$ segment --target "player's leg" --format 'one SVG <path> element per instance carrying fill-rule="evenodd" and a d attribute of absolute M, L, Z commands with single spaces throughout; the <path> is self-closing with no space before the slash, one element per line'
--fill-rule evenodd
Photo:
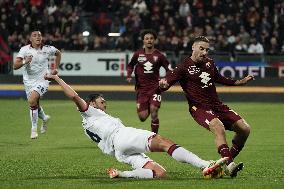
<path fill-rule="evenodd" d="M 227 157 L 219 159 L 220 160 L 214 161 L 207 161 L 202 159 L 195 154 L 180 146 L 176 144 L 172 141 L 159 135 L 155 135 L 150 141 L 149 147 L 152 152 L 160 152 L 162 151 L 166 152 L 177 161 L 190 164 L 201 169 L 202 169 L 204 177 L 205 176 L 214 173 L 216 177 L 221 177 L 222 175 L 222 170 L 221 166 L 226 162 L 228 158 Z"/>
<path fill-rule="evenodd" d="M 150 148 L 151 152 L 166 152 L 172 157 L 176 160 L 180 162 L 192 164 L 192 165 L 197 167 L 200 168 L 205 168 L 210 163 L 207 161 L 203 160 L 193 153 L 180 146 L 176 144 L 172 141 L 163 137 L 159 136 L 161 135 L 157 135 L 153 137 L 150 142 Z"/>
<path fill-rule="evenodd" d="M 136 99 L 137 105 L 137 113 L 140 120 L 140 121 L 144 122 L 149 116 L 150 114 L 149 109 L 149 105 L 148 98 L 146 93 L 137 92 L 137 101 Z"/>
<path fill-rule="evenodd" d="M 131 178 L 141 178 L 146 179 L 157 178 L 161 178 L 166 176 L 166 170 L 160 165 L 152 160 L 144 154 L 135 154 L 131 155 L 123 154 L 117 151 L 116 152 L 115 156 L 118 161 L 121 162 L 128 164 L 132 166 L 133 170 L 127 171 L 122 171 L 112 168 L 108 169 L 108 173 L 111 179 L 112 178 L 118 177 Z"/>
<path fill-rule="evenodd" d="M 39 93 L 35 91 L 31 91 L 29 94 L 28 99 L 28 101 L 30 109 L 30 117 L 32 126 L 31 131 L 31 137 L 32 139 L 36 139 L 38 136 L 37 132 L 38 116 L 38 101 L 40 97 L 40 95 Z"/>
<path fill-rule="evenodd" d="M 230 164 L 233 160 L 226 140 L 225 133 L 225 128 L 223 124 L 219 119 L 217 115 L 211 110 L 209 109 L 205 109 L 193 106 L 190 110 L 190 112 L 192 116 L 197 123 L 213 133 L 215 136 L 215 143 L 218 150 L 218 152 L 221 156 L 222 157 L 229 157 L 227 164 Z"/>
<path fill-rule="evenodd" d="M 223 124 L 218 118 L 213 118 L 209 123 L 209 128 L 211 132 L 215 135 L 215 143 L 217 147 L 218 151 L 219 154 L 223 157 L 229 157 L 228 162 L 227 160 L 227 165 L 234 161 L 233 160 L 232 156 L 230 152 L 230 150 L 227 143 L 225 133 L 225 128 Z"/>
<path fill-rule="evenodd" d="M 230 109 L 229 110 L 223 111 L 219 113 L 222 121 L 224 124 L 227 130 L 230 130 L 235 132 L 235 135 L 232 141 L 232 146 L 230 150 L 231 152 L 232 157 L 234 158 L 237 156 L 244 146 L 245 143 L 250 133 L 250 127 L 247 122 L 243 119 L 234 111 Z"/>
<path fill-rule="evenodd" d="M 44 132 L 45 134 L 47 130 L 47 126 L 50 119 L 50 116 L 46 114 L 45 113 L 43 108 L 44 107 L 40 106 L 39 100 L 38 103 L 38 108 L 39 106 L 38 111 L 38 116 L 43 122 L 42 121 L 41 131 L 42 135 Z"/>
<path fill-rule="evenodd" d="M 151 128 L 152 132 L 157 133 L 158 133 L 159 127 L 159 122 L 158 113 L 159 107 L 156 106 L 152 104 L 150 106 L 151 122 Z"/>
<path fill-rule="evenodd" d="M 232 145 L 231 150 L 230 149 L 233 158 L 235 158 L 237 156 L 244 146 L 247 139 L 249 135 L 251 130 L 250 127 L 247 122 L 243 119 L 242 119 L 240 120 L 239 120 L 232 125 L 232 130 L 236 133 L 232 141 Z"/>
<path fill-rule="evenodd" d="M 150 106 L 151 122 L 151 126 L 152 132 L 158 133 L 159 125 L 158 111 L 160 107 L 162 98 L 160 93 L 156 93 L 156 91 L 151 97 L 150 102 Z"/>

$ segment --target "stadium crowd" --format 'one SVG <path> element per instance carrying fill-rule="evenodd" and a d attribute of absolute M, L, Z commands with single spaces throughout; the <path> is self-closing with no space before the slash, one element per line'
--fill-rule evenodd
<path fill-rule="evenodd" d="M 141 30 L 145 28 L 151 28 L 157 31 L 158 35 L 158 42 L 156 47 L 163 51 L 191 51 L 191 42 L 194 37 L 200 35 L 206 35 L 212 42 L 212 49 L 216 52 L 244 52 L 258 54 L 277 54 L 284 53 L 284 35 L 280 35 L 284 33 L 284 1 L 280 0 L 242 0 L 240 1 L 228 0 L 135 0 L 34 0 L 0 0 L 0 10 L 1 14 L 0 23 L 0 30 L 2 38 L 7 41 L 8 45 L 12 51 L 18 51 L 21 46 L 27 43 L 29 31 L 32 26 L 36 26 L 42 31 L 45 43 L 53 45 L 63 50 L 114 50 L 118 51 L 131 50 L 136 50 L 141 44 L 139 37 Z M 106 34 L 110 32 L 118 32 L 122 35 L 118 37 L 110 37 Z M 83 36 L 82 31 L 90 31 L 90 36 Z"/>

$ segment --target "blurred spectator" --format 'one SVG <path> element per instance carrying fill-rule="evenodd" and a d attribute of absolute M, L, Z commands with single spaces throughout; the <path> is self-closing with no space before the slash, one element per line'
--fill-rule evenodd
<path fill-rule="evenodd" d="M 133 8 L 136 9 L 138 9 L 139 14 L 142 14 L 146 12 L 147 10 L 147 6 L 144 0 L 136 0 L 134 4 L 133 3 Z"/>
<path fill-rule="evenodd" d="M 259 43 L 254 37 L 253 39 L 252 37 L 251 42 L 248 48 L 248 53 L 253 54 L 260 54 L 264 53 L 264 49 L 261 43 Z"/>
<path fill-rule="evenodd" d="M 262 52 L 271 54 L 278 53 L 282 53 L 282 48 L 284 41 L 284 2 L 279 0 L 270 1 L 256 0 L 243 0 L 239 1 L 227 0 L 222 1 L 218 0 L 165 0 L 161 1 L 157 0 L 123 0 L 119 1 L 115 0 L 99 1 L 85 0 L 73 1 L 63 0 L 20 0 L 14 1 L 4 0 L 0 0 L 0 26 L 6 30 L 1 29 L 1 35 L 7 35 L 8 44 L 13 51 L 18 51 L 18 48 L 28 42 L 28 36 L 29 30 L 33 27 L 37 27 L 43 31 L 44 39 L 48 41 L 55 41 L 61 49 L 70 50 L 123 50 L 128 49 L 133 51 L 140 46 L 141 40 L 138 36 L 141 30 L 147 28 L 151 28 L 157 31 L 159 42 L 158 46 L 162 51 L 173 50 L 177 53 L 179 50 L 190 51 L 188 40 L 198 35 L 207 35 L 214 43 L 212 47 L 216 53 L 220 52 L 245 51 L 260 52 L 262 47 Z M 118 38 L 110 38 L 106 36 L 110 32 L 119 32 L 122 36 Z M 84 30 L 90 31 L 90 35 L 88 38 L 80 37 Z M 254 38 L 260 43 L 254 44 L 249 40 Z M 124 45 L 126 40 L 132 45 Z"/>

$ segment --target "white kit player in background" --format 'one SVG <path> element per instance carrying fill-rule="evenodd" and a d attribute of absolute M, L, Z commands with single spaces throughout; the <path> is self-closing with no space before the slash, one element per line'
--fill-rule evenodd
<path fill-rule="evenodd" d="M 101 94 L 90 94 L 85 101 L 67 84 L 57 75 L 48 74 L 44 77 L 48 80 L 55 80 L 62 88 L 66 96 L 72 100 L 77 106 L 83 119 L 83 128 L 87 136 L 96 143 L 103 153 L 114 156 L 119 161 L 131 165 L 134 170 L 128 171 L 119 171 L 112 168 L 108 169 L 108 173 L 111 178 L 122 177 L 133 178 L 160 178 L 166 176 L 166 170 L 160 165 L 152 160 L 143 153 L 148 152 L 166 152 L 173 158 L 178 161 L 190 164 L 203 170 L 203 175 L 207 176 L 211 174 L 219 174 L 222 170 L 221 165 L 223 165 L 227 159 L 227 157 L 214 161 L 206 161 L 200 158 L 196 155 L 182 147 L 176 144 L 172 141 L 161 136 L 153 132 L 124 126 L 120 119 L 112 117 L 106 113 L 106 102 Z"/>
<path fill-rule="evenodd" d="M 30 37 L 30 44 L 22 47 L 19 52 L 14 63 L 13 68 L 16 70 L 23 67 L 23 81 L 25 88 L 25 90 L 30 108 L 30 117 L 32 126 L 31 133 L 31 138 L 35 140 L 38 136 L 37 130 L 38 118 L 42 119 L 43 123 L 41 129 L 41 133 L 45 133 L 47 128 L 47 123 L 51 116 L 45 114 L 43 109 L 39 103 L 40 97 L 48 91 L 49 82 L 43 78 L 46 73 L 57 74 L 58 70 L 57 69 L 60 63 L 61 57 L 61 52 L 53 46 L 43 45 L 42 42 L 42 33 L 38 30 L 32 30 Z M 48 67 L 49 65 L 49 56 L 55 56 L 55 64 L 54 68 L 50 71 Z"/>

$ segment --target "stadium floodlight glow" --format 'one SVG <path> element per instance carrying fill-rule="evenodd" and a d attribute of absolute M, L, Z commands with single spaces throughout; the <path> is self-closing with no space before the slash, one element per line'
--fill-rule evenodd
<path fill-rule="evenodd" d="M 88 37 L 90 35 L 89 31 L 85 31 L 82 33 L 84 37 Z"/>
<path fill-rule="evenodd" d="M 108 33 L 108 36 L 113 37 L 119 37 L 120 35 L 120 33 Z"/>

